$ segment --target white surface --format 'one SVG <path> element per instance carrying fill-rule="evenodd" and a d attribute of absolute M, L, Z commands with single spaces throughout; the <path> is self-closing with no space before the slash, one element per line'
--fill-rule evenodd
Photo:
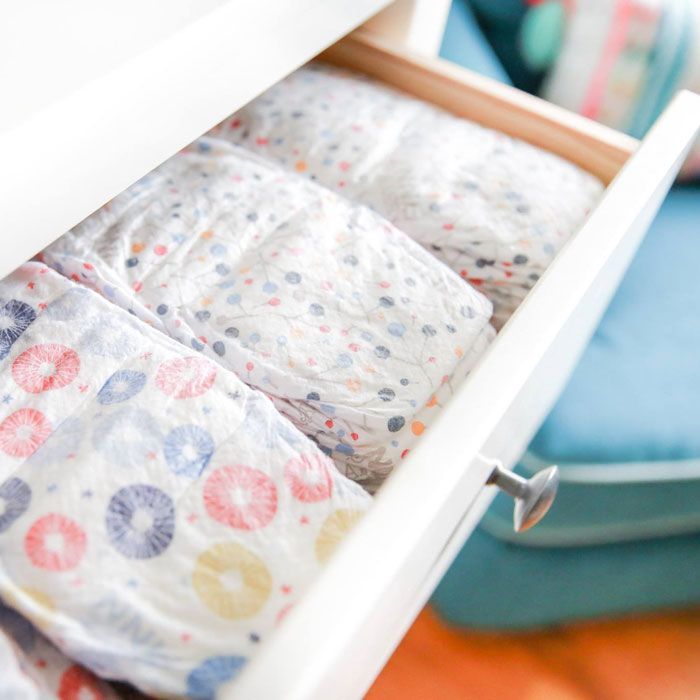
<path fill-rule="evenodd" d="M 4 8 L 0 28 L 0 84 L 3 94 L 8 96 L 0 111 L 0 133 L 20 124 L 29 117 L 144 51 L 216 8 L 224 5 L 227 0 L 171 0 L 166 4 L 158 0 L 122 0 L 118 3 L 96 3 L 90 0 L 25 0 Z"/>
<path fill-rule="evenodd" d="M 584 227 L 562 251 L 446 409 L 378 495 L 372 509 L 351 534 L 338 555 L 226 695 L 254 700 L 356 699 L 362 696 L 386 661 L 444 569 L 477 522 L 488 500 L 483 485 L 491 468 L 476 458 L 477 453 L 500 458 L 507 467 L 514 464 L 556 397 L 605 308 L 700 128 L 700 98 L 685 92 L 678 97 L 612 184 Z M 482 492 L 474 517 L 466 510 Z"/>
<path fill-rule="evenodd" d="M 26 0 L 3 7 L 0 41 L 0 93 L 1 97 L 0 144 L 3 165 L 0 181 L 1 278 L 123 189 L 239 107 L 388 4 L 388 0 L 185 0 L 110 3 L 75 0 L 60 3 L 38 0 Z"/>
<path fill-rule="evenodd" d="M 437 56 L 441 45 L 452 0 L 397 0 L 392 5 L 374 17 L 366 23 L 366 28 L 410 49 L 429 56 Z"/>

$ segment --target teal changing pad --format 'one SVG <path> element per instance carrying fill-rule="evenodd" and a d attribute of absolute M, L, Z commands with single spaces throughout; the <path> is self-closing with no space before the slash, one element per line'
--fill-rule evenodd
<path fill-rule="evenodd" d="M 471 537 L 433 595 L 432 604 L 449 623 L 493 629 L 530 627 L 589 617 L 680 606 L 700 602 L 700 430 L 698 425 L 700 386 L 700 185 L 673 188 L 565 391 L 532 442 L 517 470 L 526 475 L 541 465 L 559 463 L 562 480 L 555 504 L 542 522 L 526 533 L 515 535 L 512 529 L 512 500 L 499 494 L 475 533 Z"/>
<path fill-rule="evenodd" d="M 686 606 L 700 601 L 698 581 L 700 569 L 700 534 L 689 535 L 644 541 L 618 543 L 594 547 L 574 547 L 556 549 L 523 547 L 497 539 L 477 529 L 435 592 L 431 601 L 433 608 L 450 624 L 487 629 L 510 629 L 529 628 L 578 619 Z"/>
<path fill-rule="evenodd" d="M 560 464 L 562 482 L 558 498 L 549 514 L 537 528 L 516 538 L 520 544 L 555 546 L 587 545 L 700 531 L 700 328 L 700 186 L 673 188 L 563 394 L 533 440 L 518 469 L 524 475 L 550 464 Z M 498 497 L 483 522 L 485 530 L 500 538 L 512 538 L 512 505 L 506 497 Z"/>
<path fill-rule="evenodd" d="M 700 601 L 700 392 L 700 185 L 673 188 L 568 385 L 517 468 L 523 474 L 556 462 L 563 472 L 560 492 L 551 511 L 535 529 L 517 536 L 512 533 L 512 500 L 500 494 L 434 593 L 432 604 L 445 619 L 454 624 L 490 628 L 529 627 L 588 617 L 685 605 Z M 443 55 L 498 79 L 503 77 L 474 22 L 453 8 L 449 38 L 443 45 Z M 524 6 L 515 0 L 471 0 L 483 23 L 494 13 L 506 13 L 513 23 L 498 17 L 497 28 L 516 26 Z M 458 51 L 460 41 L 469 43 L 469 51 Z M 516 45 L 512 37 L 504 42 L 509 47 Z"/>

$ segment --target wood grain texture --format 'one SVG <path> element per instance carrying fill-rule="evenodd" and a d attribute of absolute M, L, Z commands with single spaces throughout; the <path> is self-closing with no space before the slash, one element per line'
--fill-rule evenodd
<path fill-rule="evenodd" d="M 326 50 L 320 57 L 332 63 L 353 68 L 454 113 L 546 149 L 575 163 L 597 176 L 608 185 L 638 146 L 638 141 L 619 132 L 546 102 L 538 98 L 438 58 L 422 56 L 365 30 L 358 30 Z"/>
<path fill-rule="evenodd" d="M 426 609 L 417 620 L 368 694 L 365 700 L 423 700 L 431 697 L 450 700 L 638 700 L 643 697 L 658 700 L 698 700 L 700 692 L 700 609 L 611 621 L 573 625 L 540 632 L 512 634 L 494 634 L 458 631 L 444 626 L 430 610 Z"/>

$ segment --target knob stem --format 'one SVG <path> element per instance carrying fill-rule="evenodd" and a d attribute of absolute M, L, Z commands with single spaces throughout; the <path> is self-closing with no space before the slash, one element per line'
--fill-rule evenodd
<path fill-rule="evenodd" d="M 540 471 L 530 478 L 526 479 L 504 468 L 497 463 L 488 480 L 487 484 L 496 486 L 514 498 L 515 502 L 514 513 L 514 528 L 516 532 L 522 532 L 534 526 L 545 516 L 552 504 L 557 492 L 559 481 L 559 471 L 557 466 L 551 466 Z"/>
<path fill-rule="evenodd" d="M 529 488 L 528 481 L 511 471 L 506 470 L 500 467 L 496 467 L 490 476 L 487 482 L 490 485 L 495 485 L 502 490 L 514 498 L 522 498 L 526 496 Z"/>

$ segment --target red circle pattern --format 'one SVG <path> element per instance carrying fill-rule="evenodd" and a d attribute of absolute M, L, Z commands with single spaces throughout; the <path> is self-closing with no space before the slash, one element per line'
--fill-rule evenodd
<path fill-rule="evenodd" d="M 82 528 L 73 520 L 62 515 L 54 513 L 50 513 L 35 521 L 29 529 L 25 537 L 24 545 L 26 554 L 34 566 L 54 572 L 65 571 L 75 568 L 81 560 L 85 552 L 87 541 L 86 535 Z M 61 547 L 55 547 L 48 539 L 52 537 L 57 537 L 61 539 Z"/>
<path fill-rule="evenodd" d="M 65 346 L 56 344 L 39 344 L 31 347 L 20 354 L 14 361 L 12 365 L 12 375 L 18 385 L 27 392 L 35 394 L 54 389 L 60 389 L 70 384 L 76 377 L 80 370 L 80 358 L 74 350 Z"/>
<path fill-rule="evenodd" d="M 48 438 L 52 431 L 50 423 L 40 411 L 30 408 L 21 408 L 6 417 L 0 424 L 0 450 L 11 456 L 25 458 L 31 456 L 42 443 Z"/>
<path fill-rule="evenodd" d="M 203 494 L 205 508 L 210 517 L 233 528 L 245 530 L 254 530 L 266 526 L 273 518 L 277 510 L 278 502 L 277 489 L 272 479 L 262 471 L 243 465 L 223 466 L 213 472 L 204 485 Z"/>
<path fill-rule="evenodd" d="M 156 384 L 164 393 L 175 398 L 180 399 L 195 397 L 203 394 L 210 389 L 216 378 L 216 369 L 214 365 L 205 359 L 196 357 L 187 357 L 185 358 L 175 358 L 165 361 L 159 366 L 156 377 Z"/>
<path fill-rule="evenodd" d="M 104 700 L 104 695 L 100 689 L 96 678 L 90 673 L 81 667 L 74 664 L 66 670 L 61 676 L 57 693 L 59 700 Z"/>
<path fill-rule="evenodd" d="M 310 503 L 325 500 L 331 497 L 333 482 L 328 463 L 321 455 L 309 455 L 305 454 L 291 459 L 286 463 L 284 471 L 284 478 L 292 494 L 297 500 Z"/>

